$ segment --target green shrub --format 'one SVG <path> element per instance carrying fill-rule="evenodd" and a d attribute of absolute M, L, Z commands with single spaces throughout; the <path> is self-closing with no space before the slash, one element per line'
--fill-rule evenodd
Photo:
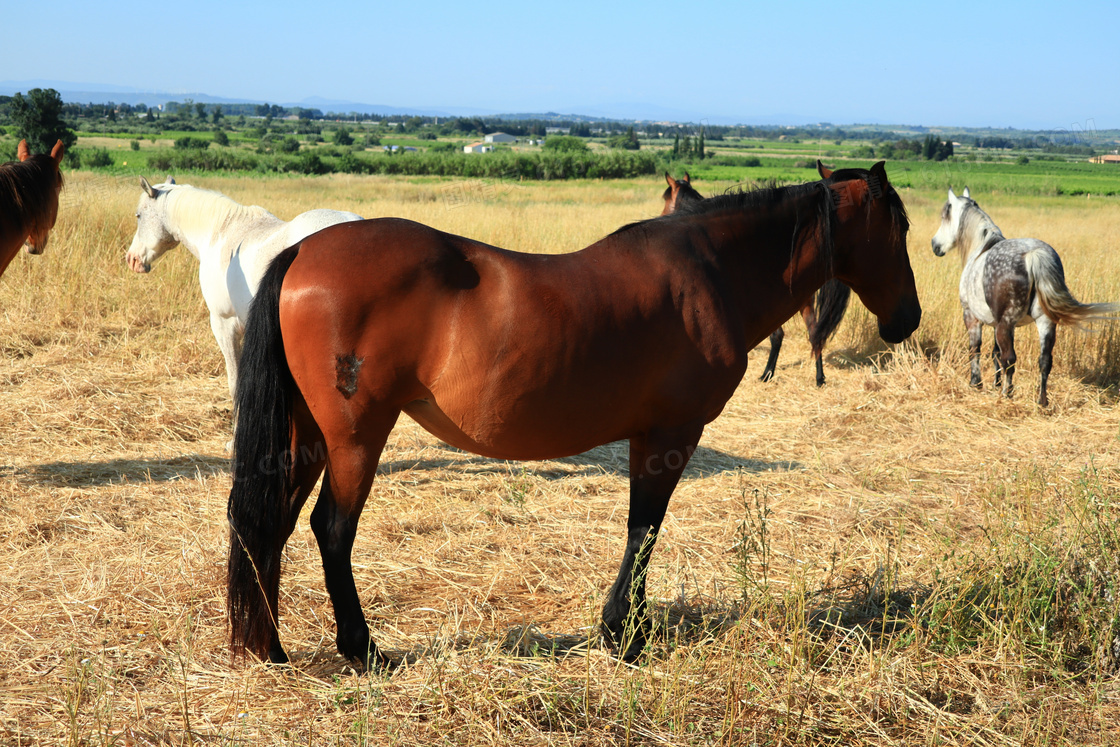
<path fill-rule="evenodd" d="M 113 165 L 113 159 L 105 148 L 94 148 L 84 154 L 81 159 L 84 165 L 91 167 L 107 167 Z"/>

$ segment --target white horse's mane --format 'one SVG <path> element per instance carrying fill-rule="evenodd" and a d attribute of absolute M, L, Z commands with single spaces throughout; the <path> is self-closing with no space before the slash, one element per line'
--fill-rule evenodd
<path fill-rule="evenodd" d="M 962 263 L 965 264 L 975 249 L 979 246 L 981 253 L 1005 238 L 1000 229 L 988 215 L 969 197 L 962 210 L 957 240 Z"/>
<path fill-rule="evenodd" d="M 245 206 L 221 193 L 189 185 L 169 183 L 157 185 L 156 189 L 165 193 L 167 218 L 187 232 L 210 230 L 217 235 L 232 223 L 244 224 L 258 221 L 281 222 L 276 216 L 259 206 Z"/>

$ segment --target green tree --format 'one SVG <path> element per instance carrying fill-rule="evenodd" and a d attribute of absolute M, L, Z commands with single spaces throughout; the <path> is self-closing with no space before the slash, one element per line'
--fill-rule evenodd
<path fill-rule="evenodd" d="M 215 125 L 219 125 L 224 115 L 220 104 L 213 109 L 211 116 L 212 121 Z"/>
<path fill-rule="evenodd" d="M 343 146 L 353 145 L 354 139 L 349 130 L 345 127 L 339 127 L 334 133 L 334 141 L 336 145 Z"/>
<path fill-rule="evenodd" d="M 625 134 L 615 135 L 608 139 L 608 147 L 629 150 L 636 150 L 640 149 L 640 144 L 633 127 L 631 125 Z"/>
<path fill-rule="evenodd" d="M 559 136 L 555 135 L 546 138 L 543 149 L 548 150 L 576 152 L 588 150 L 587 146 L 580 138 L 572 136 Z"/>
<path fill-rule="evenodd" d="M 198 120 L 206 120 L 206 105 L 201 102 L 196 102 L 194 106 Z"/>
<path fill-rule="evenodd" d="M 18 138 L 27 140 L 32 153 L 49 153 L 57 141 L 61 140 L 69 152 L 77 139 L 77 135 L 61 118 L 63 104 L 59 93 L 54 89 L 41 89 L 36 88 L 28 90 L 26 98 L 18 91 L 9 102 L 10 117 L 15 126 L 15 133 Z"/>

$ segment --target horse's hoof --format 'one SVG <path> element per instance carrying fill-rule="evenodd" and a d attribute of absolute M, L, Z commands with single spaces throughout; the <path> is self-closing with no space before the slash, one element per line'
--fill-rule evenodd
<path fill-rule="evenodd" d="M 624 631 L 611 630 L 604 622 L 600 627 L 601 634 L 607 646 L 615 657 L 627 663 L 632 663 L 640 658 L 646 647 L 647 636 L 644 626 L 640 625 L 635 628 L 628 625 Z"/>
<path fill-rule="evenodd" d="M 290 664 L 290 659 L 284 650 L 281 646 L 277 646 L 270 649 L 268 656 L 268 664 L 273 665 L 286 665 Z"/>
<path fill-rule="evenodd" d="M 764 371 L 760 378 L 760 382 L 767 382 L 773 379 L 774 372 L 770 370 L 764 370 Z"/>

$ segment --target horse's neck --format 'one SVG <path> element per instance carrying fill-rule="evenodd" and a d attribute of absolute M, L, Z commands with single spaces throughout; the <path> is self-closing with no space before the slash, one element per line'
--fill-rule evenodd
<path fill-rule="evenodd" d="M 961 247 L 961 253 L 962 267 L 985 252 L 995 244 L 1004 240 L 1004 236 L 999 228 L 989 216 L 976 206 L 974 215 L 969 216 L 970 222 L 965 233 L 966 245 Z"/>
<path fill-rule="evenodd" d="M 284 225 L 282 221 L 261 208 L 254 206 L 244 206 L 219 193 L 183 185 L 176 188 L 168 197 L 166 225 L 171 234 L 200 261 L 216 253 L 222 255 L 223 263 L 228 262 L 228 256 L 232 248 L 225 246 L 236 236 L 240 236 L 250 223 Z"/>
<path fill-rule="evenodd" d="M 774 319 L 774 329 L 795 313 L 831 276 L 831 271 L 820 255 L 820 243 L 814 251 L 812 231 L 798 242 L 801 222 L 795 206 L 786 206 L 777 213 L 764 216 L 758 211 L 743 211 L 717 216 L 705 226 L 717 263 L 728 280 L 744 291 L 754 288 L 770 297 L 771 303 L 762 313 L 769 319 Z M 751 308 L 751 322 L 759 317 L 759 309 Z M 822 224 L 815 231 L 828 230 Z M 819 237 L 822 243 L 829 237 Z"/>

